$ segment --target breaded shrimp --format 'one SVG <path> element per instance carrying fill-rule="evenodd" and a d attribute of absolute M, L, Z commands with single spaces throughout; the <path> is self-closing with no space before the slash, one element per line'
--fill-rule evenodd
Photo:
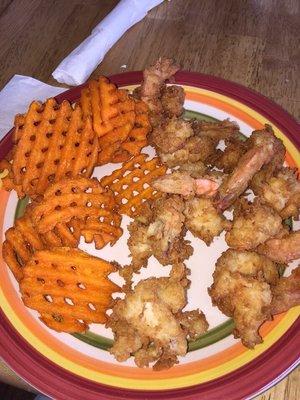
<path fill-rule="evenodd" d="M 241 250 L 249 250 L 254 249 L 259 245 L 263 243 L 267 240 L 285 231 L 282 224 L 282 220 L 279 214 L 270 206 L 261 204 L 257 199 L 254 203 L 249 203 L 246 201 L 241 201 L 234 211 L 234 216 L 231 230 L 226 233 L 225 239 L 229 247 Z"/>
<path fill-rule="evenodd" d="M 300 231 L 295 231 L 297 232 L 292 232 L 286 235 L 281 238 L 275 238 L 267 240 L 264 244 L 260 245 L 257 249 L 259 253 L 267 256 L 271 259 L 277 262 L 282 263 L 287 263 L 294 260 L 300 258 Z"/>
<path fill-rule="evenodd" d="M 276 314 L 284 312 L 295 306 L 300 305 L 300 266 L 299 266 L 293 270 L 290 276 L 286 277 L 281 277 L 278 282 L 276 286 L 273 287 L 272 291 L 273 297 L 271 305 L 271 313 Z"/>
<path fill-rule="evenodd" d="M 247 347 L 252 348 L 257 344 L 263 342 L 258 331 L 261 324 L 267 320 L 271 319 L 272 287 L 277 284 L 279 277 L 276 264 L 266 257 L 253 252 L 228 249 L 217 261 L 215 271 L 213 275 L 213 284 L 208 291 L 212 299 L 213 305 L 217 306 L 225 315 L 232 317 L 235 323 L 234 335 L 241 338 L 243 344 Z"/>

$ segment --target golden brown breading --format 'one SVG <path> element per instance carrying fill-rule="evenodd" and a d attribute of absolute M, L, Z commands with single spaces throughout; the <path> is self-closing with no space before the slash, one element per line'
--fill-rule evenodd
<path fill-rule="evenodd" d="M 149 363 L 156 361 L 153 369 L 157 370 L 169 368 L 178 362 L 177 357 L 185 355 L 187 351 L 187 337 L 195 338 L 206 331 L 208 327 L 204 314 L 198 311 L 182 313 L 183 308 L 187 302 L 186 292 L 187 288 L 187 279 L 182 274 L 178 274 L 178 270 L 185 270 L 183 265 L 176 265 L 177 271 L 169 277 L 157 278 L 150 278 L 139 282 L 135 287 L 123 300 L 119 299 L 113 307 L 113 312 L 109 319 L 108 326 L 113 330 L 115 338 L 114 344 L 110 351 L 118 361 L 123 361 L 134 355 L 135 363 L 140 367 L 149 366 Z"/>
<path fill-rule="evenodd" d="M 271 318 L 271 312 L 272 294 L 271 285 L 276 285 L 279 277 L 277 270 L 276 264 L 264 256 L 261 256 L 254 252 L 239 251 L 231 249 L 227 249 L 217 261 L 215 271 L 213 275 L 213 284 L 208 290 L 212 299 L 213 305 L 217 306 L 225 315 L 232 317 L 235 323 L 234 335 L 241 338 L 243 344 L 247 347 L 252 348 L 262 341 L 258 331 L 262 323 Z"/>
<path fill-rule="evenodd" d="M 184 211 L 184 203 L 180 196 L 164 196 L 154 201 L 146 203 L 142 211 L 128 227 L 130 235 L 128 243 L 132 258 L 132 265 L 137 272 L 142 266 L 146 266 L 148 258 L 153 254 L 163 266 L 183 261 L 191 255 L 193 251 L 192 247 L 183 238 L 185 234 L 183 209 Z"/>
<path fill-rule="evenodd" d="M 297 171 L 290 168 L 281 168 L 274 176 L 266 177 L 262 180 L 262 176 L 254 177 L 251 183 L 251 187 L 256 195 L 260 196 L 260 198 L 275 209 L 281 216 L 284 219 L 292 216 L 296 218 L 299 216 L 300 204 L 300 182 L 297 178 Z"/>
<path fill-rule="evenodd" d="M 247 145 L 249 145 L 249 150 L 240 158 L 238 163 L 232 173 L 224 181 L 220 187 L 216 202 L 218 208 L 223 211 L 235 202 L 235 201 L 247 188 L 254 175 L 264 167 L 275 164 L 281 160 L 281 155 L 278 159 L 278 156 L 284 148 L 282 141 L 275 136 L 272 129 L 269 125 L 265 125 L 265 128 L 259 131 L 254 131 L 251 136 L 247 141 Z"/>
<path fill-rule="evenodd" d="M 186 218 L 186 226 L 188 230 L 190 230 L 193 235 L 201 239 L 209 246 L 213 239 L 221 233 L 225 229 L 229 229 L 231 225 L 230 221 L 227 221 L 225 217 L 220 213 L 216 209 L 213 204 L 212 200 L 207 198 L 198 198 L 194 197 L 194 198 L 187 200 L 185 205 L 184 214 Z"/>
<path fill-rule="evenodd" d="M 193 131 L 191 127 L 189 122 L 182 119 L 174 118 L 170 118 L 162 121 L 161 125 L 155 128 L 151 134 L 150 138 L 151 144 L 153 144 L 157 150 L 159 155 L 163 153 L 172 153 L 184 146 L 186 140 L 192 136 L 193 136 Z"/>
<path fill-rule="evenodd" d="M 300 266 L 299 266 L 293 270 L 290 276 L 286 277 L 281 277 L 278 282 L 276 286 L 274 286 L 272 291 L 273 297 L 271 306 L 271 310 L 272 314 L 276 314 L 284 312 L 295 306 L 300 305 Z"/>
<path fill-rule="evenodd" d="M 209 158 L 209 162 L 211 165 L 223 170 L 226 173 L 230 173 L 233 171 L 242 155 L 247 151 L 247 147 L 246 143 L 235 137 L 230 138 L 225 140 L 226 147 L 224 151 L 217 149 L 215 153 Z"/>
<path fill-rule="evenodd" d="M 251 203 L 241 200 L 235 209 L 232 227 L 230 231 L 226 233 L 225 239 L 229 247 L 241 250 L 250 250 L 255 248 L 262 243 L 271 238 L 279 234 L 284 230 L 281 218 L 277 212 L 272 207 L 262 204 L 258 201 Z"/>
<path fill-rule="evenodd" d="M 180 172 L 187 172 L 191 177 L 196 179 L 199 178 L 203 177 L 206 173 L 207 172 L 207 168 L 205 164 L 201 161 L 198 161 L 193 163 L 189 162 L 181 165 L 180 166 L 178 170 Z"/>
<path fill-rule="evenodd" d="M 183 106 L 185 98 L 185 94 L 184 89 L 180 86 L 174 86 L 176 85 L 169 86 L 165 85 L 162 87 L 161 94 L 161 102 L 164 114 L 169 117 L 176 116 L 176 117 L 180 116 L 183 112 Z"/>
<path fill-rule="evenodd" d="M 268 240 L 257 248 L 257 251 L 261 254 L 265 255 L 271 259 L 277 262 L 282 263 L 288 263 L 299 258 L 300 258 L 300 231 L 295 231 L 297 232 L 292 232 L 280 238 L 273 238 Z"/>
<path fill-rule="evenodd" d="M 192 127 L 196 136 L 203 136 L 210 137 L 217 144 L 220 140 L 224 140 L 235 135 L 239 132 L 239 127 L 236 122 L 232 122 L 227 119 L 219 122 L 209 122 L 198 120 L 194 120 L 192 123 Z"/>

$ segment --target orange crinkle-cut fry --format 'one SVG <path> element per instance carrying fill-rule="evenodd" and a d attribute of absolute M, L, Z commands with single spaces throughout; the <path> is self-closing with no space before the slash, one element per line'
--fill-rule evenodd
<path fill-rule="evenodd" d="M 151 185 L 152 181 L 165 174 L 166 170 L 166 166 L 160 164 L 160 161 L 158 157 L 148 160 L 146 154 L 140 154 L 122 165 L 122 167 L 114 171 L 111 175 L 103 177 L 100 181 L 103 187 L 109 187 L 114 192 L 116 201 L 119 207 L 119 213 L 126 214 L 132 217 L 138 213 L 143 203 L 147 200 L 153 199 L 161 195 L 159 191 L 158 193 Z"/>
<path fill-rule="evenodd" d="M 74 333 L 87 331 L 89 323 L 105 323 L 107 319 L 106 312 L 112 304 L 112 293 L 119 290 L 118 286 L 108 279 L 108 275 L 116 270 L 115 265 L 104 260 L 90 255 L 80 250 L 63 247 L 50 250 L 37 250 L 24 267 L 24 274 L 20 284 L 22 299 L 25 305 L 39 312 L 40 318 L 48 327 L 60 332 Z"/>

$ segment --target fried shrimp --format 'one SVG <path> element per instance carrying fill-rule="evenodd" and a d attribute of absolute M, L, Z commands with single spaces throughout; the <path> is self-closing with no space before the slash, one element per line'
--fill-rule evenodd
<path fill-rule="evenodd" d="M 240 201 L 240 202 L 234 211 L 234 216 L 231 230 L 226 233 L 225 239 L 229 247 L 241 250 L 250 250 L 255 248 L 262 243 L 271 238 L 285 231 L 282 225 L 282 220 L 278 213 L 270 206 L 261 204 L 258 200 L 253 203 L 250 203 L 246 201 Z"/>
<path fill-rule="evenodd" d="M 290 276 L 286 277 L 281 277 L 278 282 L 276 286 L 274 286 L 272 293 L 273 293 L 273 297 L 271 305 L 271 310 L 272 314 L 276 314 L 284 312 L 295 306 L 300 305 L 300 267 L 296 267 L 292 272 Z"/>
<path fill-rule="evenodd" d="M 161 197 L 153 202 L 147 202 L 141 212 L 129 226 L 128 228 L 130 235 L 128 242 L 128 246 L 132 257 L 132 266 L 136 272 L 142 267 L 147 265 L 148 258 L 153 254 L 162 265 L 172 264 L 183 261 L 191 256 L 193 249 L 184 238 L 185 232 L 184 222 L 185 218 L 183 213 L 184 209 L 184 201 L 178 196 Z"/>
<path fill-rule="evenodd" d="M 281 216 L 284 219 L 292 216 L 296 218 L 299 216 L 300 204 L 300 182 L 297 178 L 297 171 L 290 168 L 282 168 L 276 173 L 274 175 L 263 180 L 253 179 L 251 183 L 251 187 L 256 195 L 260 196 L 262 200 L 274 208 Z"/>
<path fill-rule="evenodd" d="M 203 136 L 211 138 L 214 142 L 216 144 L 221 140 L 227 139 L 235 135 L 239 132 L 239 127 L 236 122 L 232 122 L 227 119 L 219 122 L 209 122 L 198 120 L 194 120 L 192 123 L 192 127 L 194 132 L 196 136 Z"/>
<path fill-rule="evenodd" d="M 264 129 L 259 131 L 254 131 L 248 141 L 250 148 L 240 159 L 235 169 L 222 184 L 219 189 L 216 204 L 220 210 L 225 210 L 245 191 L 254 175 L 264 166 L 272 162 L 273 164 L 273 159 L 280 153 L 284 147 L 280 139 L 276 138 L 270 126 L 266 125 Z"/>
<path fill-rule="evenodd" d="M 229 249 L 217 260 L 215 271 L 213 275 L 213 284 L 208 290 L 214 304 L 226 315 L 233 318 L 235 325 L 234 336 L 241 338 L 243 344 L 247 347 L 252 348 L 257 344 L 263 342 L 258 331 L 263 322 L 271 318 L 272 291 L 272 287 L 277 284 L 279 277 L 277 270 L 276 264 L 266 257 L 253 252 L 240 251 Z"/>
<path fill-rule="evenodd" d="M 161 90 L 163 85 L 166 80 L 170 78 L 179 70 L 179 66 L 174 63 L 172 59 L 160 58 L 155 64 L 145 69 L 143 73 L 143 81 L 141 85 L 141 98 L 149 107 L 152 112 L 158 113 L 162 112 L 162 105 L 160 100 Z"/>
<path fill-rule="evenodd" d="M 161 92 L 161 101 L 162 107 L 164 114 L 168 117 L 174 117 L 172 116 L 179 117 L 183 112 L 183 107 L 185 96 L 184 89 L 180 86 L 173 85 L 169 86 L 163 85 Z"/>
<path fill-rule="evenodd" d="M 184 214 L 186 218 L 186 222 L 185 223 L 188 230 L 190 230 L 193 235 L 201 239 L 209 246 L 215 237 L 220 235 L 221 232 L 225 229 L 230 229 L 231 223 L 215 208 L 211 199 L 203 198 L 198 198 L 194 197 L 194 198 L 187 200 L 185 205 Z"/>
<path fill-rule="evenodd" d="M 277 262 L 282 263 L 287 263 L 294 260 L 300 258 L 300 231 L 295 231 L 297 232 L 292 232 L 280 238 L 273 238 L 268 240 L 263 244 L 258 247 L 257 250 L 259 253 L 267 256 L 271 259 Z"/>
<path fill-rule="evenodd" d="M 239 160 L 243 154 L 247 151 L 247 147 L 246 143 L 240 140 L 240 139 L 233 135 L 233 136 L 226 139 L 225 140 L 226 147 L 223 152 L 219 149 L 215 150 L 217 151 L 208 160 L 211 165 L 216 167 L 224 171 L 224 173 L 228 174 L 232 172 L 238 163 Z"/>
<path fill-rule="evenodd" d="M 170 277 L 152 278 L 140 281 L 131 292 L 129 292 L 123 300 L 118 299 L 113 309 L 108 325 L 113 331 L 115 339 L 114 344 L 110 351 L 118 361 L 126 361 L 132 354 L 138 367 L 148 367 L 149 363 L 156 362 L 152 369 L 157 370 L 169 368 L 178 362 L 177 357 L 185 355 L 187 351 L 187 338 L 195 338 L 206 331 L 208 327 L 204 314 L 198 310 L 186 312 L 181 312 L 187 303 L 186 293 L 189 282 L 186 278 L 186 272 L 183 264 L 178 264 L 173 267 Z"/>

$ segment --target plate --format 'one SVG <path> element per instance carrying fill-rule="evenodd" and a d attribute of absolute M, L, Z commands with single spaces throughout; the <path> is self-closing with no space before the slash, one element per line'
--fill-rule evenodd
<path fill-rule="evenodd" d="M 189 343 L 189 352 L 177 365 L 168 370 L 155 372 L 148 368 L 139 370 L 131 359 L 124 363 L 117 363 L 107 351 L 112 342 L 112 333 L 100 325 L 93 324 L 87 334 L 79 335 L 59 334 L 49 329 L 39 321 L 36 312 L 25 307 L 21 301 L 17 284 L 4 261 L 0 259 L 0 336 L 0 355 L 12 369 L 37 389 L 56 399 L 114 399 L 124 397 L 131 399 L 185 399 L 195 399 L 204 398 L 208 400 L 223 398 L 237 399 L 253 397 L 276 383 L 285 376 L 299 363 L 300 319 L 300 307 L 296 307 L 275 317 L 273 321 L 265 323 L 260 330 L 264 342 L 251 351 L 232 337 L 233 322 L 212 306 L 207 291 L 212 282 L 212 274 L 216 260 L 225 248 L 224 235 L 215 239 L 211 246 L 207 247 L 199 240 L 187 234 L 195 250 L 193 255 L 186 263 L 191 270 L 191 286 L 188 292 L 188 309 L 199 308 L 204 311 L 210 325 L 209 331 L 194 342 Z M 187 117 L 215 120 L 231 119 L 238 122 L 241 132 L 248 137 L 254 129 L 260 129 L 266 122 L 273 126 L 276 135 L 282 139 L 287 149 L 286 163 L 291 166 L 300 166 L 299 148 L 300 144 L 299 128 L 295 120 L 281 108 L 263 96 L 237 84 L 210 76 L 182 71 L 175 74 L 175 83 L 183 86 L 186 93 L 185 109 Z M 18 201 L 16 194 L 0 191 L 0 226 L 3 243 L 4 233 L 23 212 L 26 200 Z M 124 265 L 129 263 L 126 232 L 116 245 L 96 251 L 93 246 L 81 242 L 79 248 L 109 260 L 116 260 Z M 142 72 L 129 72 L 109 78 L 120 87 L 132 89 L 142 80 Z M 161 266 L 151 257 L 148 269 L 143 269 L 139 279 L 151 276 L 166 276 L 171 268 Z M 79 97 L 82 86 L 67 91 L 56 97 L 59 102 L 66 99 L 74 103 Z M 6 155 L 12 145 L 12 131 L 0 142 L 0 158 Z M 94 175 L 99 177 L 111 172 L 119 164 L 109 164 L 96 169 Z M 131 220 L 125 216 L 122 223 L 124 229 Z M 148 147 L 144 151 L 154 156 L 153 148 Z M 118 277 L 115 273 L 111 278 L 117 282 Z"/>

